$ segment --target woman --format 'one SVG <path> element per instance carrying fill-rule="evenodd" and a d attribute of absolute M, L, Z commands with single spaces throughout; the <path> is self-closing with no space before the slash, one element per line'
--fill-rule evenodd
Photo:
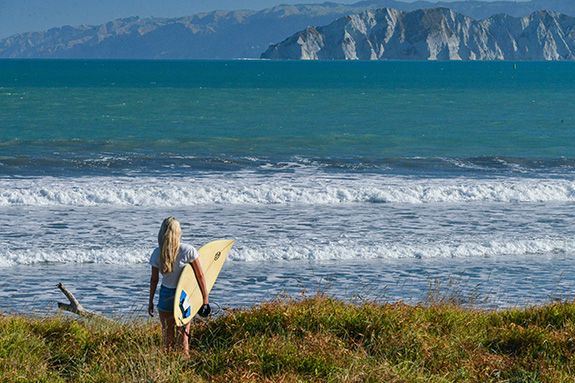
<path fill-rule="evenodd" d="M 168 217 L 162 223 L 158 236 L 159 247 L 153 250 L 149 263 L 152 265 L 151 272 L 148 314 L 153 317 L 154 309 L 153 301 L 159 279 L 159 274 L 162 273 L 162 281 L 157 309 L 159 313 L 162 329 L 164 344 L 167 350 L 172 350 L 174 346 L 175 321 L 173 314 L 173 310 L 176 286 L 182 270 L 187 263 L 191 264 L 199 284 L 203 299 L 203 305 L 198 314 L 205 316 L 209 315 L 210 310 L 207 290 L 204 275 L 198 258 L 199 254 L 193 246 L 181 243 L 181 228 L 179 222 L 173 217 Z M 188 338 L 190 323 L 179 329 L 182 348 L 185 355 L 189 355 L 189 347 Z"/>

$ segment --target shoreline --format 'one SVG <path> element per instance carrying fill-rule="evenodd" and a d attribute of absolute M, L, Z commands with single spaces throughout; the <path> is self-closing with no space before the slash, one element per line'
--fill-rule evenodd
<path fill-rule="evenodd" d="M 570 254 L 544 256 L 476 258 L 373 260 L 360 260 L 313 262 L 226 262 L 211 295 L 211 301 L 223 307 L 238 308 L 249 308 L 285 295 L 298 296 L 320 293 L 348 302 L 376 301 L 383 304 L 402 301 L 411 305 L 429 301 L 430 297 L 447 297 L 455 302 L 472 307 L 489 309 L 524 308 L 556 301 L 565 301 L 575 298 L 575 262 Z M 0 306 L 1 311 L 13 313 L 38 313 L 44 316 L 53 314 L 57 307 L 56 302 L 66 299 L 55 286 L 62 281 L 86 308 L 110 316 L 145 318 L 148 295 L 149 267 L 144 264 L 133 265 L 77 264 L 19 266 L 0 270 L 0 296 L 7 305 Z M 26 276 L 26 283 L 22 286 L 22 275 Z"/>

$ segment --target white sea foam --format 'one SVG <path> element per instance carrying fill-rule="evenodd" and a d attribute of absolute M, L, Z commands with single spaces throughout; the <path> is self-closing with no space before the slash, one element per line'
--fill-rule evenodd
<path fill-rule="evenodd" d="M 118 178 L 102 177 L 80 178 L 60 178 L 48 177 L 28 179 L 0 179 L 0 206 L 188 206 L 211 204 L 252 205 L 287 204 L 403 203 L 417 204 L 422 203 L 506 202 L 575 202 L 575 181 L 560 179 L 540 179 L 518 178 L 484 179 L 462 178 L 430 179 L 377 176 L 356 176 L 342 177 L 321 175 L 276 175 L 264 176 L 247 173 L 243 175 L 237 173 L 232 176 L 216 176 L 193 178 Z"/>
<path fill-rule="evenodd" d="M 506 240 L 490 240 L 479 242 L 456 243 L 438 242 L 427 244 L 417 243 L 409 244 L 387 243 L 364 245 L 342 242 L 325 245 L 277 245 L 272 247 L 266 246 L 241 248 L 230 255 L 230 259 L 245 261 L 311 260 L 344 260 L 363 259 L 442 258 L 490 257 L 505 256 L 519 256 L 543 254 L 562 254 L 575 252 L 575 240 L 558 239 Z"/>
<path fill-rule="evenodd" d="M 344 241 L 325 244 L 304 243 L 295 245 L 290 243 L 260 244 L 240 244 L 230 252 L 230 261 L 280 261 L 311 260 L 316 261 L 378 259 L 394 259 L 417 258 L 421 259 L 438 258 L 500 257 L 505 256 L 515 257 L 541 255 L 575 254 L 575 239 L 543 238 L 524 240 L 487 240 L 479 242 L 455 243 L 444 242 L 403 244 L 395 243 L 384 243 L 365 245 Z M 107 264 L 139 264 L 147 262 L 152 249 L 131 248 L 78 249 L 69 248 L 61 250 L 0 250 L 0 267 L 8 267 L 16 265 L 27 265 L 43 263 L 55 263 L 78 264 L 86 263 Z"/>
<path fill-rule="evenodd" d="M 115 248 L 93 249 L 84 249 L 64 248 L 66 249 L 50 250 L 33 249 L 19 250 L 4 250 L 0 251 L 0 267 L 7 267 L 17 265 L 29 265 L 43 263 L 87 264 L 85 263 L 106 264 L 133 264 L 144 263 L 148 261 L 151 250 L 138 248 Z"/>

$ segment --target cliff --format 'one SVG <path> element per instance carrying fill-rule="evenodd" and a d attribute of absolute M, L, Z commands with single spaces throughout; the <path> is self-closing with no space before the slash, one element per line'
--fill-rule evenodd
<path fill-rule="evenodd" d="M 308 28 L 267 49 L 260 57 L 272 59 L 331 60 L 381 60 L 386 59 L 409 60 L 573 60 L 575 56 L 575 18 L 549 11 L 539 11 L 523 17 L 517 17 L 501 14 L 478 21 L 446 8 L 438 8 L 403 12 L 395 9 L 383 8 L 343 17 L 326 26 Z"/>

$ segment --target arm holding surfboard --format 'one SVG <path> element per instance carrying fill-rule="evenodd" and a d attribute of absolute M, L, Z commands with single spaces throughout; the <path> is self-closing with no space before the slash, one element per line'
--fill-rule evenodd
<path fill-rule="evenodd" d="M 206 317 L 210 314 L 211 310 L 209 303 L 209 298 L 208 296 L 209 292 L 206 285 L 205 276 L 201 265 L 199 259 L 195 259 L 191 264 L 199 286 L 202 296 L 203 304 L 198 313 L 201 317 Z"/>

